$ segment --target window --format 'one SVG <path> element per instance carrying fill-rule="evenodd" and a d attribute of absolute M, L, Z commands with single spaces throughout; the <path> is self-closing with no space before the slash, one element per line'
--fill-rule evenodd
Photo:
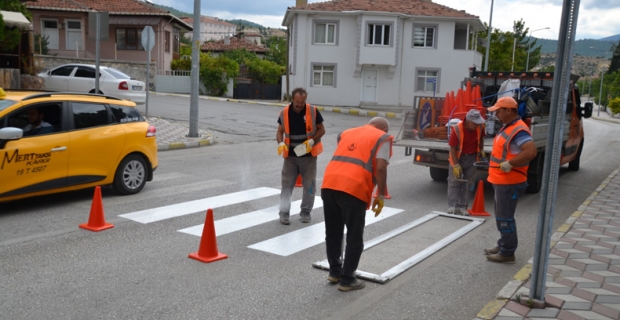
<path fill-rule="evenodd" d="M 143 121 L 143 118 L 139 112 L 134 108 L 128 107 L 127 106 L 109 105 L 112 112 L 113 118 L 113 123 L 117 123 L 136 122 Z"/>
<path fill-rule="evenodd" d="M 92 79 L 96 78 L 95 69 L 83 67 L 78 67 L 78 69 L 75 74 L 74 77 L 88 78 L 92 78 Z"/>
<path fill-rule="evenodd" d="M 318 86 L 335 87 L 335 65 L 313 65 L 313 81 L 312 79 L 313 86 Z"/>
<path fill-rule="evenodd" d="M 315 23 L 314 34 L 314 44 L 336 44 L 336 37 L 337 23 Z"/>
<path fill-rule="evenodd" d="M 180 29 L 176 28 L 174 28 L 174 32 L 173 47 L 173 53 L 178 54 L 180 51 Z"/>
<path fill-rule="evenodd" d="M 57 29 L 57 21 L 48 20 L 44 20 L 43 23 L 43 28 L 50 29 Z"/>
<path fill-rule="evenodd" d="M 165 36 L 164 40 L 165 50 L 166 53 L 170 53 L 170 33 L 169 31 L 165 31 Z"/>
<path fill-rule="evenodd" d="M 435 38 L 435 27 L 429 27 L 417 26 L 414 28 L 413 43 L 413 47 L 421 47 L 434 48 L 435 41 L 434 36 Z"/>
<path fill-rule="evenodd" d="M 128 29 L 130 28 L 122 29 L 120 28 L 116 30 L 117 50 L 144 50 L 141 44 L 141 35 L 142 29 Z"/>
<path fill-rule="evenodd" d="M 108 116 L 108 112 L 105 106 L 101 104 L 87 103 L 79 103 L 75 102 L 77 103 L 72 103 L 74 126 L 75 129 L 81 129 L 100 126 L 107 125 L 109 122 Z"/>
<path fill-rule="evenodd" d="M 416 80 L 417 82 L 416 87 L 416 91 L 431 92 L 437 92 L 439 83 L 438 84 L 438 78 L 439 70 L 417 70 L 417 76 Z"/>
<path fill-rule="evenodd" d="M 62 110 L 61 103 L 43 103 L 26 106 L 12 113 L 4 119 L 0 119 L 0 128 L 4 127 L 4 123 L 6 118 L 6 127 L 12 127 L 19 128 L 24 130 L 24 137 L 38 135 L 48 134 L 57 132 L 61 132 L 62 126 L 61 128 Z M 28 113 L 35 114 L 35 117 L 41 116 L 42 118 L 39 128 L 33 129 L 31 125 L 29 125 Z"/>
<path fill-rule="evenodd" d="M 79 21 L 68 21 L 66 22 L 67 26 L 67 29 L 80 30 L 81 30 L 81 22 Z"/>
<path fill-rule="evenodd" d="M 368 24 L 368 38 L 367 45 L 386 46 L 390 46 L 390 37 L 391 25 L 385 24 Z"/>
<path fill-rule="evenodd" d="M 51 75 L 54 76 L 70 76 L 73 71 L 75 67 L 73 66 L 65 66 L 63 67 L 62 67 L 52 70 Z"/>

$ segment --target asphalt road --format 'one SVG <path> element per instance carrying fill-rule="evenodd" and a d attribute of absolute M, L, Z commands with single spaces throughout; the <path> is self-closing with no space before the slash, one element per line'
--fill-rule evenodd
<path fill-rule="evenodd" d="M 116 227 L 96 234 L 77 226 L 88 221 L 93 189 L 0 204 L 0 319 L 365 319 L 472 319 L 532 256 L 540 195 L 527 195 L 519 202 L 517 218 L 520 244 L 515 265 L 500 265 L 487 262 L 481 250 L 494 244 L 498 236 L 493 218 L 385 284 L 367 282 L 366 289 L 343 294 L 326 281 L 327 272 L 312 267 L 312 263 L 325 259 L 324 243 L 312 245 L 306 229 L 315 225 L 321 238 L 322 208 L 313 209 L 311 224 L 302 224 L 294 215 L 290 226 L 282 226 L 276 219 L 249 227 L 228 226 L 236 231 L 217 236 L 218 250 L 229 258 L 206 265 L 186 257 L 198 249 L 200 237 L 178 231 L 204 222 L 205 210 L 149 223 L 141 223 L 120 216 L 140 211 L 207 198 L 221 197 L 256 188 L 280 189 L 281 160 L 276 153 L 275 132 L 278 107 L 201 100 L 199 127 L 215 134 L 217 143 L 210 147 L 160 152 L 160 165 L 152 182 L 138 195 L 125 197 L 116 195 L 109 187 L 102 190 L 106 219 Z M 620 152 L 620 128 L 617 124 L 585 120 L 586 141 L 578 173 L 561 168 L 553 229 L 560 226 L 618 165 L 616 157 Z M 446 209 L 446 183 L 432 182 L 427 168 L 414 166 L 401 148 L 396 148 L 387 173 L 390 199 L 385 206 L 403 211 L 381 219 L 365 228 L 365 239 L 369 240 L 415 220 L 433 211 Z M 457 226 L 452 219 L 445 218 L 419 227 L 363 254 L 360 268 L 376 268 L 379 273 L 393 263 L 403 260 Z M 237 225 L 252 220 L 246 213 L 259 214 L 278 204 L 277 189 L 274 195 L 248 200 L 232 195 L 232 203 L 214 207 L 215 224 L 238 217 Z M 343 129 L 368 122 L 368 118 L 324 113 L 327 135 L 324 139 L 325 153 L 319 156 L 318 185 L 335 145 L 336 134 Z M 187 121 L 189 99 L 152 95 L 148 114 L 178 121 Z M 305 235 L 272 242 L 275 251 L 294 243 L 301 248 L 286 256 L 249 247 L 293 233 Z M 485 186 L 485 208 L 492 213 L 492 189 Z M 397 120 L 391 120 L 391 132 L 396 133 L 400 125 Z M 301 190 L 296 189 L 293 200 L 301 199 Z"/>

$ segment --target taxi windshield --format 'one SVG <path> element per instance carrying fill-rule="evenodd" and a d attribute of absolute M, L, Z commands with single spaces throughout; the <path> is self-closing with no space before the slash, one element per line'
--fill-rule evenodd
<path fill-rule="evenodd" d="M 0 99 L 0 111 L 1 111 L 17 103 L 17 101 L 11 100 L 4 100 Z"/>

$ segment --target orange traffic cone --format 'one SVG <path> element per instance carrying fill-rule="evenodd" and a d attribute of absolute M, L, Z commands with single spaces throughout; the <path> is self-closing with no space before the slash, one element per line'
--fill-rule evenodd
<path fill-rule="evenodd" d="M 386 193 L 384 197 L 386 199 L 391 199 L 391 196 L 390 196 L 386 185 Z M 375 192 L 373 196 L 373 198 L 376 198 L 378 194 L 378 186 L 375 190 Z"/>
<path fill-rule="evenodd" d="M 88 230 L 96 232 L 115 227 L 113 225 L 105 222 L 104 210 L 101 198 L 101 193 L 100 186 L 96 186 L 94 195 L 91 207 L 88 223 L 84 224 L 80 224 L 79 227 Z"/>
<path fill-rule="evenodd" d="M 198 251 L 194 253 L 189 254 L 188 257 L 205 263 L 208 263 L 228 258 L 229 257 L 225 254 L 218 252 L 216 240 L 215 227 L 214 229 L 213 210 L 208 208 L 202 235 L 201 240 Z"/>
<path fill-rule="evenodd" d="M 295 187 L 300 187 L 304 186 L 302 184 L 302 176 L 300 175 L 298 175 L 298 177 L 296 181 Z"/>
<path fill-rule="evenodd" d="M 474 201 L 473 206 L 471 210 L 467 210 L 470 214 L 472 216 L 490 216 L 490 214 L 489 213 L 485 211 L 484 204 L 484 184 L 483 179 L 479 181 Z"/>

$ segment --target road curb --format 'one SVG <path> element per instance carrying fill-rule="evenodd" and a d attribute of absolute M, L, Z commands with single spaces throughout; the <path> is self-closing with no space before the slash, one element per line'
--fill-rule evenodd
<path fill-rule="evenodd" d="M 609 118 L 605 118 L 597 116 L 592 116 L 592 118 L 596 120 L 609 122 L 613 123 L 617 123 L 620 124 L 620 119 Z"/>
<path fill-rule="evenodd" d="M 196 141 L 186 142 L 174 142 L 158 144 L 157 146 L 159 151 L 176 150 L 181 149 L 194 148 L 208 146 L 212 145 L 216 141 L 211 135 L 207 133 L 210 136 Z"/>
<path fill-rule="evenodd" d="M 479 312 L 474 320 L 489 320 L 494 319 L 507 303 L 513 299 L 515 294 L 529 279 L 531 275 L 533 264 L 533 258 L 530 258 L 527 263 L 515 274 L 510 282 L 502 288 L 494 300 L 487 303 Z M 609 183 L 620 171 L 620 169 L 615 169 L 599 186 L 557 230 L 551 237 L 550 250 L 554 248 L 557 243 L 572 227 L 577 220 L 583 213 L 587 207 L 595 198 Z"/>
<path fill-rule="evenodd" d="M 328 106 L 315 105 L 319 111 L 320 111 L 344 114 L 367 117 L 376 117 L 378 116 L 388 118 L 402 118 L 402 112 L 382 111 L 374 111 L 362 109 L 344 107 Z M 222 98 L 207 96 L 199 96 L 199 99 L 227 102 L 231 102 L 266 105 L 271 106 L 284 107 L 289 104 L 287 103 L 265 102 L 249 100 L 244 100 L 229 98 Z M 160 93 L 150 92 L 155 94 L 169 96 L 179 96 L 186 97 L 190 95 L 184 94 Z"/>

